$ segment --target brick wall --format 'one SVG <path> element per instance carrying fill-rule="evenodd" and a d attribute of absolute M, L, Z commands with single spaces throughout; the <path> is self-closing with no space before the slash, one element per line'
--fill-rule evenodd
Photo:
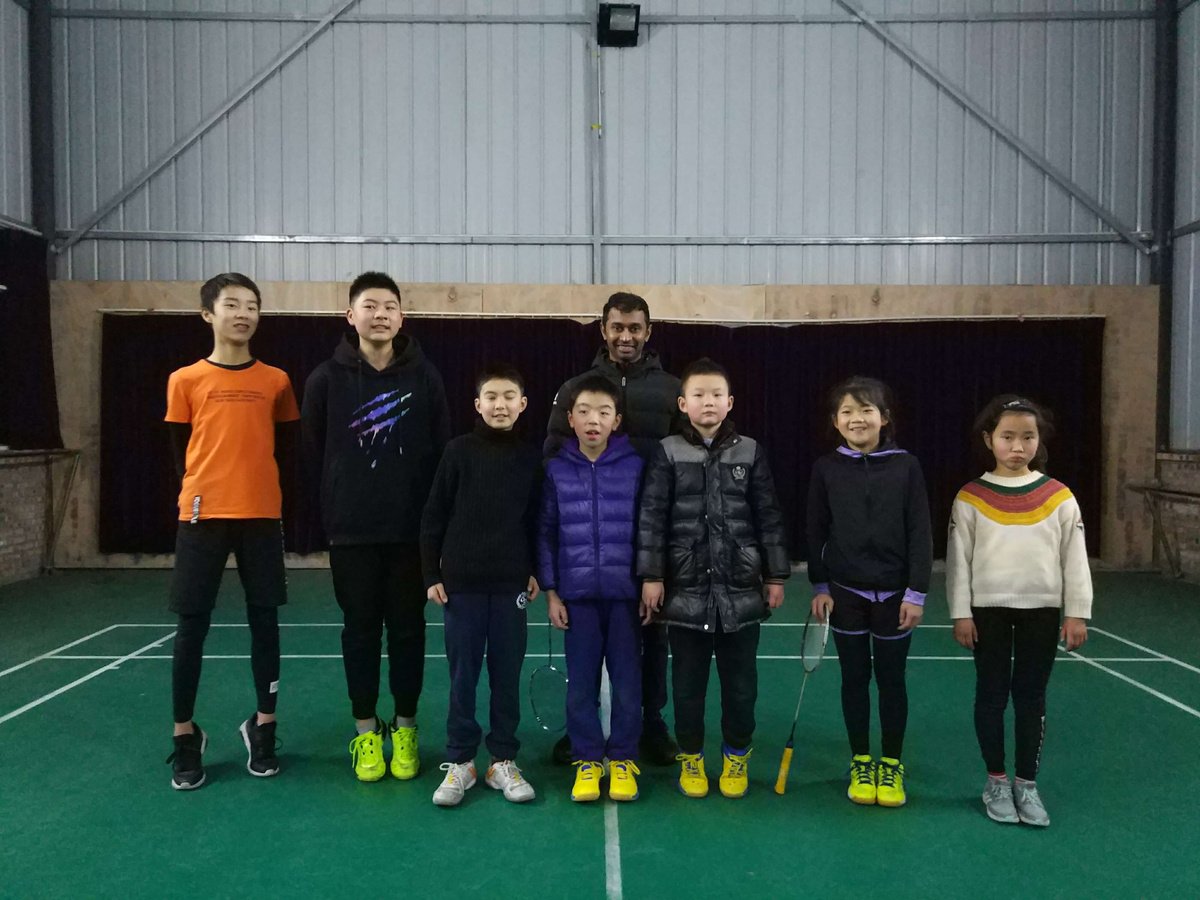
<path fill-rule="evenodd" d="M 1197 499 L 1189 501 L 1164 499 L 1160 501 L 1163 529 L 1171 546 L 1178 556 L 1183 576 L 1192 579 L 1200 579 L 1200 452 L 1183 453 L 1158 453 L 1157 458 L 1158 480 L 1163 490 L 1197 495 Z M 1168 568 L 1160 546 L 1155 547 L 1155 558 L 1164 569 Z"/>
<path fill-rule="evenodd" d="M 40 575 L 47 537 L 45 514 L 46 490 L 46 471 L 43 465 L 12 465 L 0 461 L 0 585 Z"/>

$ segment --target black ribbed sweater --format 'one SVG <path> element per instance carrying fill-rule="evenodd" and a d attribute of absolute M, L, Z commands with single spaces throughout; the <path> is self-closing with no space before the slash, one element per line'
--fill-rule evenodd
<path fill-rule="evenodd" d="M 523 591 L 534 570 L 533 546 L 542 473 L 540 448 L 524 442 L 514 431 L 498 431 L 479 421 L 473 432 L 453 439 L 445 448 L 421 519 L 420 548 L 426 587 L 442 582 L 447 592 L 494 593 Z"/>

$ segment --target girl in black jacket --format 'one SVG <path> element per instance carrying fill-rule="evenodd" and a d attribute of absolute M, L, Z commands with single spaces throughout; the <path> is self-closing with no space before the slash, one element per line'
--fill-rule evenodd
<path fill-rule="evenodd" d="M 905 672 L 912 631 L 921 621 L 932 563 L 930 516 L 923 475 L 917 460 L 892 442 L 891 391 L 875 378 L 854 377 L 838 385 L 828 396 L 832 423 L 844 442 L 815 463 L 810 483 L 807 523 L 810 579 L 814 590 L 812 613 L 819 622 L 829 615 L 842 671 L 842 704 L 852 755 L 849 797 L 855 803 L 898 807 L 906 803 L 901 756 L 908 709 Z M 870 754 L 870 681 L 873 667 L 879 695 L 882 753 L 877 767 Z"/>

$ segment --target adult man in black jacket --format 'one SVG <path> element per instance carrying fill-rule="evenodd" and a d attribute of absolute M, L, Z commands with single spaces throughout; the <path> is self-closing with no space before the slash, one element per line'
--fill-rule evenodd
<path fill-rule="evenodd" d="M 678 430 L 684 420 L 677 403 L 681 381 L 663 369 L 656 352 L 644 348 L 651 332 L 650 310 L 644 298 L 632 293 L 618 292 L 611 295 L 602 310 L 601 332 L 605 345 L 598 351 L 591 368 L 562 384 L 555 397 L 543 450 L 546 458 L 554 456 L 565 439 L 573 434 L 567 422 L 567 404 L 575 384 L 581 379 L 598 373 L 618 387 L 623 430 L 643 458 L 648 461 L 659 441 Z M 655 624 L 643 627 L 643 726 L 640 752 L 642 760 L 665 766 L 673 763 L 678 750 L 661 715 L 666 703 L 667 642 L 665 626 Z M 570 763 L 570 744 L 565 738 L 555 745 L 554 757 L 557 762 Z"/>

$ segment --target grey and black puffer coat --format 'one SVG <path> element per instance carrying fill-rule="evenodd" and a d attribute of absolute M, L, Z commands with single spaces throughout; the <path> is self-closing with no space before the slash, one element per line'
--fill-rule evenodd
<path fill-rule="evenodd" d="M 770 614 L 763 595 L 764 582 L 783 582 L 790 574 L 782 517 L 765 453 L 755 440 L 738 435 L 731 422 L 726 419 L 708 447 L 689 423 L 681 433 L 662 439 L 647 470 L 639 514 L 637 572 L 640 579 L 665 582 L 665 600 L 656 620 L 669 624 L 715 633 L 718 621 L 726 633 L 766 620 Z"/>

